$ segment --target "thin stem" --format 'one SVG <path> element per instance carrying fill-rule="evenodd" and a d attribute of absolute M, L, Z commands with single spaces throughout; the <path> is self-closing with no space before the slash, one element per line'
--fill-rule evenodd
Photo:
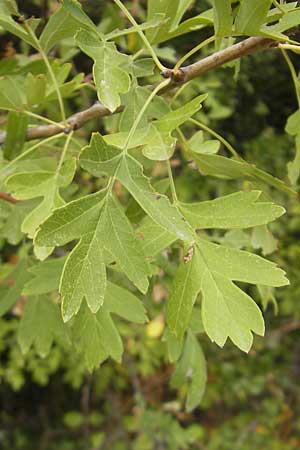
<path fill-rule="evenodd" d="M 73 135 L 73 129 L 67 136 L 67 137 L 62 153 L 55 173 L 56 178 L 58 177 L 64 161 L 69 145 Z"/>
<path fill-rule="evenodd" d="M 228 149 L 233 156 L 239 159 L 241 159 L 238 154 L 236 150 L 234 148 L 226 139 L 210 128 L 206 125 L 199 121 L 194 119 L 189 119 L 190 122 L 199 127 L 208 133 L 216 138 L 221 142 L 222 142 L 224 146 Z"/>
<path fill-rule="evenodd" d="M 170 185 L 173 201 L 173 203 L 177 203 L 178 201 L 175 185 L 171 167 L 170 160 L 167 160 L 166 162 L 167 166 L 169 181 L 170 181 Z"/>
<path fill-rule="evenodd" d="M 35 113 L 29 112 L 31 111 L 23 110 L 25 111 L 20 111 L 29 116 L 45 122 L 59 127 L 63 129 L 65 128 L 65 126 L 59 123 L 45 117 Z"/>
<path fill-rule="evenodd" d="M 161 71 L 165 70 L 165 68 L 162 64 L 158 58 L 149 41 L 141 29 L 140 25 L 139 25 L 131 14 L 125 6 L 120 0 L 113 0 L 118 7 L 122 10 L 125 15 L 134 27 L 136 27 L 137 32 L 148 49 L 155 63 L 159 69 Z"/>
<path fill-rule="evenodd" d="M 196 46 L 192 49 L 179 60 L 174 67 L 173 71 L 176 74 L 184 62 L 201 49 L 207 45 L 215 41 L 215 36 L 211 36 Z"/>
<path fill-rule="evenodd" d="M 55 75 L 53 71 L 50 63 L 46 54 L 40 44 L 39 40 L 29 25 L 26 21 L 24 23 L 27 30 L 36 44 L 37 47 L 43 59 L 48 70 L 50 76 L 52 80 L 57 96 L 60 108 L 62 120 L 65 124 L 66 122 L 66 117 L 63 100 L 61 94 Z"/>
<path fill-rule="evenodd" d="M 171 82 L 171 78 L 163 80 L 159 85 L 156 86 L 156 87 L 151 93 L 140 111 L 132 126 L 130 130 L 124 146 L 124 152 L 127 152 L 130 142 L 137 128 L 139 123 L 143 116 L 147 108 L 157 93 L 165 87 Z"/>
<path fill-rule="evenodd" d="M 287 52 L 282 48 L 281 47 L 281 51 L 289 68 L 294 85 L 295 89 L 296 96 L 298 105 L 298 108 L 300 108 L 300 89 L 299 82 L 295 69 Z"/>
<path fill-rule="evenodd" d="M 19 155 L 13 160 L 11 161 L 4 167 L 0 170 L 0 175 L 14 164 L 20 160 L 27 156 L 40 146 L 46 144 L 63 136 L 64 136 L 64 133 L 60 133 L 60 134 L 55 135 L 41 141 L 35 144 Z"/>

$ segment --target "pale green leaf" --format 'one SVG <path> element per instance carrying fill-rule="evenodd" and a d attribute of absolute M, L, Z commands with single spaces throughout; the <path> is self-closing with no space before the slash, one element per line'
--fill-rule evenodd
<path fill-rule="evenodd" d="M 26 90 L 27 104 L 30 106 L 36 106 L 41 104 L 44 100 L 46 93 L 47 82 L 46 78 L 44 74 L 39 74 L 35 76 L 31 73 L 28 73 L 26 80 Z"/>
<path fill-rule="evenodd" d="M 182 357 L 177 364 L 171 379 L 171 386 L 178 388 L 181 388 L 183 384 L 188 383 L 186 406 L 187 411 L 191 411 L 200 404 L 205 390 L 207 379 L 206 361 L 201 347 L 196 337 L 192 333 L 188 333 L 184 346 Z"/>
<path fill-rule="evenodd" d="M 175 241 L 177 240 L 177 236 L 169 232 L 164 228 L 155 222 L 148 216 L 143 219 L 140 226 L 137 231 L 137 234 L 141 242 L 144 253 L 147 257 L 154 257 L 168 247 Z"/>
<path fill-rule="evenodd" d="M 285 131 L 292 136 L 300 134 L 300 111 L 299 109 L 289 116 L 286 124 Z"/>
<path fill-rule="evenodd" d="M 84 296 L 90 309 L 95 314 L 103 303 L 106 287 L 106 270 L 101 242 L 101 222 L 99 221 L 93 231 L 84 235 L 68 257 L 65 264 L 62 275 L 59 288 L 62 298 L 62 313 L 65 323 L 78 313 Z"/>
<path fill-rule="evenodd" d="M 121 103 L 120 94 L 126 93 L 130 87 L 130 78 L 128 74 L 121 66 L 127 62 L 128 57 L 124 54 L 118 52 L 114 43 L 101 40 L 98 36 L 84 30 L 80 30 L 76 36 L 76 42 L 80 49 L 94 60 L 93 70 L 93 74 L 99 100 L 113 113 Z"/>
<path fill-rule="evenodd" d="M 21 348 L 22 353 L 26 354 L 32 346 L 35 347 L 37 354 L 42 357 L 47 356 L 55 338 L 65 343 L 70 343 L 70 339 L 67 330 L 62 321 L 58 305 L 53 302 L 50 298 L 43 296 L 35 296 L 27 299 L 18 330 L 18 342 Z"/>
<path fill-rule="evenodd" d="M 23 41 L 29 44 L 33 47 L 36 48 L 36 44 L 31 36 L 22 25 L 18 24 L 9 14 L 5 14 L 4 11 L 0 11 L 0 26 L 4 28 L 3 29 L 19 38 Z"/>
<path fill-rule="evenodd" d="M 203 131 L 197 131 L 188 142 L 188 145 L 190 150 L 196 153 L 205 154 L 213 154 L 217 153 L 220 148 L 221 143 L 217 140 L 208 140 L 204 141 L 204 138 Z"/>
<path fill-rule="evenodd" d="M 289 284 L 284 271 L 278 268 L 276 264 L 254 254 L 240 250 L 215 244 L 203 239 L 198 239 L 198 245 L 200 250 L 203 255 L 207 269 L 212 272 L 215 272 L 231 280 L 276 287 L 284 286 Z"/>
<path fill-rule="evenodd" d="M 84 12 L 78 0 L 63 0 L 61 7 L 53 14 L 51 16 L 40 37 L 40 43 L 45 52 L 48 52 L 55 44 L 60 43 L 63 39 L 75 36 L 76 32 L 80 29 L 93 30 L 95 33 L 98 29 Z"/>
<path fill-rule="evenodd" d="M 5 142 L 3 148 L 3 152 L 5 159 L 12 160 L 22 152 L 23 148 L 26 138 L 28 122 L 28 116 L 21 112 L 9 111 L 7 118 L 6 131 Z"/>
<path fill-rule="evenodd" d="M 258 201 L 261 194 L 259 191 L 253 191 L 249 192 L 238 192 L 213 200 L 196 203 L 181 203 L 179 208 L 193 228 L 201 229 L 218 228 L 247 228 L 268 223 L 283 215 L 286 211 L 280 206 L 278 206 L 271 202 L 262 202 Z"/>
<path fill-rule="evenodd" d="M 59 193 L 59 188 L 68 186 L 71 182 L 74 176 L 76 168 L 76 163 L 75 159 L 66 160 L 59 171 L 35 171 L 19 173 L 10 176 L 6 181 L 6 186 L 9 192 L 16 198 L 20 200 L 25 200 L 39 197 L 43 197 L 42 201 L 24 220 L 22 226 L 22 231 L 33 238 L 39 225 L 46 219 L 53 209 L 61 206 L 64 202 Z"/>
<path fill-rule="evenodd" d="M 144 156 L 151 160 L 159 161 L 163 161 L 167 160 L 171 158 L 175 150 L 177 140 L 167 132 L 162 132 L 158 130 L 157 125 L 151 124 L 148 132 L 145 138 L 144 146 L 142 151 Z"/>
<path fill-rule="evenodd" d="M 214 21 L 215 35 L 220 38 L 231 35 L 233 18 L 232 19 L 231 0 L 213 0 L 214 17 Z"/>
<path fill-rule="evenodd" d="M 72 327 L 74 340 L 75 344 L 84 357 L 87 367 L 91 371 L 97 367 L 109 356 L 119 362 L 121 362 L 123 347 L 120 336 L 112 320 L 108 311 L 104 306 L 100 308 L 96 314 L 92 314 L 87 308 L 83 306 L 78 314 L 75 318 Z"/>
<path fill-rule="evenodd" d="M 202 281 L 202 275 L 201 271 L 202 267 L 202 262 L 198 252 L 194 252 L 194 248 L 190 248 L 191 255 L 190 259 L 181 264 L 175 276 L 170 295 L 168 299 L 166 315 L 167 315 L 167 323 L 169 328 L 179 340 L 181 340 L 187 328 L 191 318 L 192 310 L 198 294 L 200 292 Z"/>
<path fill-rule="evenodd" d="M 152 187 L 149 180 L 143 173 L 143 167 L 137 160 L 130 155 L 126 154 L 121 154 L 119 149 L 113 146 L 108 146 L 99 134 L 94 134 L 91 141 L 90 145 L 82 151 L 80 159 L 80 165 L 97 177 L 105 173 L 109 176 L 114 176 L 122 183 L 148 215 L 157 223 L 170 232 L 176 234 L 179 239 L 190 241 L 194 240 L 194 233 L 181 215 L 176 207 L 171 204 L 166 196 L 156 193 Z"/>
<path fill-rule="evenodd" d="M 33 277 L 26 271 L 30 266 L 30 261 L 24 258 L 20 260 L 20 261 L 4 280 L 1 286 L 4 289 L 1 289 L 0 308 L 0 316 L 4 315 L 7 312 L 13 307 L 16 302 L 20 299 L 23 288 L 26 282 Z"/>
<path fill-rule="evenodd" d="M 33 278 L 28 281 L 24 286 L 22 293 L 29 296 L 45 294 L 59 289 L 59 283 L 64 264 L 65 264 L 65 257 L 57 258 L 44 261 L 33 266 L 28 269 L 28 272 L 33 275 Z"/>
<path fill-rule="evenodd" d="M 253 229 L 251 239 L 251 244 L 253 248 L 257 249 L 261 248 L 262 250 L 262 254 L 265 256 L 270 254 L 276 251 L 278 247 L 278 242 L 270 231 L 267 226 L 258 226 Z"/>
<path fill-rule="evenodd" d="M 180 107 L 175 110 L 169 112 L 158 121 L 154 122 L 155 125 L 161 132 L 166 133 L 170 132 L 177 128 L 190 118 L 197 112 L 202 108 L 202 102 L 207 98 L 207 94 L 201 94 L 181 107 Z"/>
<path fill-rule="evenodd" d="M 109 282 L 108 281 L 105 296 L 104 303 L 106 307 L 111 313 L 119 316 L 124 319 L 134 323 L 142 324 L 147 321 L 147 317 L 145 309 L 141 301 L 137 297 L 127 290 L 113 283 Z"/>
<path fill-rule="evenodd" d="M 296 195 L 296 192 L 281 180 L 258 168 L 244 161 L 239 161 L 232 158 L 227 158 L 219 155 L 199 154 L 193 153 L 193 158 L 202 172 L 207 175 L 219 177 L 225 179 L 238 179 L 259 180 L 281 191 L 291 195 Z"/>
<path fill-rule="evenodd" d="M 108 195 L 102 214 L 103 219 L 102 232 L 105 237 L 103 244 L 105 250 L 109 252 L 113 260 L 117 261 L 118 265 L 127 276 L 136 286 L 142 293 L 146 293 L 149 285 L 147 276 L 150 274 L 150 268 L 144 254 L 139 240 L 138 240 L 130 223 L 121 207 L 111 195 Z"/>
<path fill-rule="evenodd" d="M 251 35 L 258 35 L 260 28 L 263 24 L 266 19 L 269 10 L 273 0 L 243 0 L 236 18 L 235 21 L 235 29 L 236 33 L 240 34 Z"/>
<path fill-rule="evenodd" d="M 208 271 L 203 278 L 202 287 L 202 318 L 204 327 L 206 332 L 212 341 L 223 347 L 229 335 L 233 343 L 243 351 L 248 352 L 252 346 L 253 338 L 252 331 L 260 335 L 264 335 L 264 321 L 260 310 L 254 301 L 228 279 L 220 273 Z"/>
<path fill-rule="evenodd" d="M 0 109 L 14 110 L 18 110 L 22 109 L 22 108 L 25 103 L 25 97 L 22 91 L 21 82 L 19 78 L 10 76 L 8 77 L 4 77 L 0 78 Z"/>

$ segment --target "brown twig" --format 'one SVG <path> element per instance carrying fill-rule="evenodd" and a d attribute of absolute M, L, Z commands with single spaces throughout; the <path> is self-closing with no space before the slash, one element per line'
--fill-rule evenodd
<path fill-rule="evenodd" d="M 4 192 L 0 192 L 0 199 L 1 199 L 14 204 L 18 202 L 18 200 L 13 197 L 9 194 Z"/>
<path fill-rule="evenodd" d="M 277 46 L 278 42 L 269 39 L 257 37 L 251 37 L 200 60 L 193 64 L 183 67 L 176 73 L 171 69 L 164 70 L 161 75 L 166 78 L 172 78 L 172 82 L 167 86 L 166 90 L 183 84 L 203 74 L 224 64 L 239 58 L 253 53 L 257 51 L 271 47 Z M 67 126 L 64 131 L 68 133 L 72 130 L 80 128 L 87 122 L 96 118 L 101 117 L 108 116 L 112 114 L 110 110 L 97 101 L 93 106 L 83 111 L 76 113 L 67 119 Z M 42 125 L 28 129 L 26 141 L 45 138 L 61 133 L 62 129 L 60 125 Z M 3 144 L 5 140 L 5 132 L 0 135 L 0 144 Z M 124 107 L 120 106 L 114 113 L 114 114 L 122 111 Z M 162 89 L 161 93 L 166 92 Z"/>

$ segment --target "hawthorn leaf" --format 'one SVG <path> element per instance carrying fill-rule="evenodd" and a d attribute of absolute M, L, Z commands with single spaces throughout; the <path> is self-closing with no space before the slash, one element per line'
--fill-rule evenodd
<path fill-rule="evenodd" d="M 31 277 L 27 270 L 30 266 L 30 261 L 26 258 L 22 258 L 15 267 L 7 276 L 3 281 L 4 282 L 0 285 L 2 289 L 0 303 L 0 317 L 2 316 L 12 308 L 16 302 L 20 299 L 24 285 Z"/>
<path fill-rule="evenodd" d="M 206 332 L 212 341 L 223 347 L 229 335 L 233 343 L 243 351 L 248 352 L 252 346 L 253 338 L 252 331 L 259 335 L 264 336 L 264 321 L 261 313 L 257 305 L 252 299 L 229 280 L 219 273 L 208 272 L 203 280 L 202 289 L 203 300 L 202 301 L 202 318 L 204 327 Z"/>
<path fill-rule="evenodd" d="M 244 282 L 254 284 L 260 284 L 268 286 L 278 287 L 288 285 L 289 283 L 284 271 L 278 268 L 276 264 L 261 257 L 249 252 L 215 244 L 206 240 L 198 238 L 198 245 L 204 256 L 206 266 L 209 271 L 216 272 L 231 280 Z"/>
<path fill-rule="evenodd" d="M 257 249 L 261 248 L 262 250 L 262 254 L 265 256 L 270 254 L 277 250 L 278 246 L 278 242 L 270 231 L 267 226 L 258 226 L 253 229 L 251 239 L 251 244 L 253 248 Z"/>
<path fill-rule="evenodd" d="M 168 354 L 169 361 L 172 363 L 177 362 L 180 357 L 182 353 L 184 341 L 183 340 L 179 340 L 169 329 L 170 328 L 166 328 L 162 339 L 165 343 L 166 342 Z"/>
<path fill-rule="evenodd" d="M 228 229 L 239 228 L 247 228 L 265 224 L 273 221 L 285 213 L 285 209 L 271 202 L 258 202 L 261 192 L 257 191 L 252 191 L 250 192 L 238 192 L 218 198 L 213 200 L 196 203 L 180 203 L 180 209 L 182 213 L 193 227 L 197 229 L 222 228 Z"/>
<path fill-rule="evenodd" d="M 91 372 L 110 356 L 104 347 L 103 340 L 103 332 L 95 314 L 91 314 L 88 308 L 82 307 L 77 315 L 75 316 L 72 329 L 72 334 L 75 347 L 83 356 L 87 369 Z"/>
<path fill-rule="evenodd" d="M 78 313 L 84 296 L 90 309 L 95 314 L 103 303 L 106 287 L 106 270 L 102 248 L 100 235 L 101 231 L 101 222 L 99 222 L 93 232 L 85 234 L 69 255 L 64 266 L 61 278 L 59 289 L 62 299 L 62 313 L 64 322 L 69 321 L 72 317 Z"/>
<path fill-rule="evenodd" d="M 188 19 L 180 23 L 177 28 L 165 34 L 160 38 L 160 42 L 163 42 L 185 34 L 191 32 L 198 31 L 209 26 L 213 26 L 214 23 L 213 18 L 213 10 L 212 8 L 206 11 L 205 11 L 197 16 Z"/>
<path fill-rule="evenodd" d="M 79 1 L 75 0 L 63 0 L 61 7 L 53 14 L 50 17 L 40 37 L 40 43 L 45 52 L 48 52 L 56 44 L 65 38 L 74 37 L 76 33 L 80 28 L 97 32 L 97 28 L 94 24 L 84 12 Z"/>
<path fill-rule="evenodd" d="M 215 35 L 219 38 L 231 35 L 233 19 L 232 17 L 231 2 L 230 0 L 213 0 L 214 20 Z"/>
<path fill-rule="evenodd" d="M 158 121 L 155 121 L 154 123 L 158 130 L 163 133 L 167 133 L 172 131 L 177 128 L 190 118 L 202 108 L 202 102 L 207 98 L 207 94 L 201 94 L 181 107 L 178 108 L 169 112 Z"/>
<path fill-rule="evenodd" d="M 170 232 L 176 234 L 178 238 L 187 241 L 194 241 L 194 233 L 176 207 L 170 203 L 169 199 L 164 195 L 155 192 L 148 179 L 143 173 L 143 166 L 134 158 L 128 154 L 121 153 L 117 147 L 106 144 L 100 134 L 93 133 L 90 145 L 84 148 L 81 154 L 80 161 L 81 167 L 87 170 L 95 176 L 100 176 L 104 173 L 109 176 L 115 176 L 131 194 L 147 214 L 157 223 Z"/>
<path fill-rule="evenodd" d="M 75 159 L 70 159 L 65 162 L 60 169 L 56 169 L 54 172 L 50 171 L 36 171 L 16 173 L 10 176 L 6 181 L 6 186 L 9 192 L 17 199 L 24 200 L 43 197 L 42 201 L 24 220 L 22 224 L 22 231 L 33 238 L 39 225 L 44 221 L 54 208 L 61 206 L 64 202 L 59 193 L 59 188 L 68 186 L 71 182 L 74 176 L 76 168 L 76 163 Z"/>
<path fill-rule="evenodd" d="M 179 340 L 181 340 L 189 324 L 194 304 L 201 288 L 202 280 L 202 275 L 203 265 L 199 254 L 197 251 L 191 258 L 179 266 L 179 268 L 175 276 L 170 295 L 168 299 L 166 314 L 168 327 Z M 194 252 L 193 246 L 188 252 Z"/>
<path fill-rule="evenodd" d="M 193 266 L 193 259 L 195 271 L 189 274 L 187 269 L 180 267 L 174 282 L 174 287 L 167 306 L 167 322 L 170 329 L 177 337 L 181 338 L 186 330 L 191 316 L 192 308 L 198 293 L 202 293 L 202 320 L 205 331 L 212 341 L 223 347 L 228 337 L 242 350 L 248 352 L 251 347 L 253 340 L 252 331 L 260 335 L 264 335 L 264 321 L 260 310 L 254 301 L 232 282 L 237 281 L 276 287 L 287 285 L 288 281 L 285 276 L 284 272 L 273 263 L 251 253 L 215 244 L 205 240 L 198 238 L 193 250 L 188 252 L 186 261 Z"/>
<path fill-rule="evenodd" d="M 170 246 L 173 242 L 177 240 L 177 236 L 171 233 L 161 226 L 155 222 L 147 215 L 142 221 L 137 231 L 137 235 L 141 242 L 144 254 L 148 257 L 154 258 L 157 254 L 161 253 L 164 249 Z"/>
<path fill-rule="evenodd" d="M 110 282 L 108 282 L 104 302 L 106 307 L 110 313 L 115 314 L 124 319 L 131 322 L 141 324 L 147 322 L 147 318 L 146 311 L 141 301 L 133 294 L 129 291 L 120 286 Z"/>
<path fill-rule="evenodd" d="M 19 202 L 9 206 L 11 206 L 11 213 L 6 219 L 4 224 L 0 231 L 0 235 L 9 243 L 13 245 L 16 245 L 23 239 L 24 235 L 22 232 L 21 227 L 24 220 L 27 216 L 37 204 L 37 200 L 31 200 L 27 201 Z"/>
<path fill-rule="evenodd" d="M 285 131 L 292 136 L 300 134 L 300 111 L 299 109 L 289 116 L 286 124 Z"/>
<path fill-rule="evenodd" d="M 206 363 L 203 351 L 196 337 L 190 331 L 187 335 L 184 345 L 182 355 L 176 366 L 171 379 L 171 386 L 179 389 L 183 384 L 188 383 L 187 397 L 186 402 L 186 409 L 190 412 L 200 404 L 203 397 L 206 386 L 207 378 L 207 374 Z"/>
<path fill-rule="evenodd" d="M 50 298 L 46 296 L 34 296 L 27 299 L 23 313 L 19 324 L 17 338 L 23 354 L 26 354 L 32 346 L 35 347 L 37 354 L 42 357 L 47 357 L 54 340 L 57 339 L 65 343 L 70 343 L 70 339 L 65 325 L 64 325 L 60 314 L 58 305 Z"/>
<path fill-rule="evenodd" d="M 25 97 L 22 91 L 21 81 L 18 77 L 9 76 L 5 77 L 0 77 L 0 109 L 15 110 L 21 110 L 26 101 L 25 102 Z M 0 23 L 1 26 L 1 20 Z"/>
<path fill-rule="evenodd" d="M 41 225 L 35 238 L 36 245 L 57 246 L 62 246 L 76 239 L 80 239 L 83 234 L 88 234 L 94 231 L 98 221 L 100 211 L 104 201 L 106 193 L 106 189 L 92 194 L 91 194 L 70 202 L 62 207 L 55 209 L 45 222 Z"/>
<path fill-rule="evenodd" d="M 44 74 L 33 75 L 30 71 L 26 78 L 26 92 L 27 104 L 30 106 L 35 106 L 39 105 L 44 101 L 46 93 L 47 84 L 47 80 Z"/>
<path fill-rule="evenodd" d="M 101 40 L 100 37 L 85 30 L 80 30 L 76 35 L 76 42 L 82 51 L 94 60 L 93 70 L 93 74 L 99 100 L 113 113 L 121 104 L 120 94 L 126 93 L 130 87 L 130 76 L 121 66 L 127 62 L 128 58 L 126 55 L 118 52 L 114 43 Z"/>
<path fill-rule="evenodd" d="M 268 12 L 272 3 L 272 0 L 243 0 L 238 13 L 235 20 L 235 29 L 236 33 L 240 34 L 249 35 L 255 35 L 259 34 L 260 29 L 266 19 Z"/>
<path fill-rule="evenodd" d="M 258 168 L 253 165 L 248 163 L 245 161 L 239 161 L 232 158 L 227 158 L 219 155 L 207 154 L 197 154 L 193 153 L 193 158 L 203 174 L 218 177 L 225 179 L 243 179 L 264 181 L 262 182 L 290 195 L 297 195 L 296 191 L 295 191 L 287 185 L 281 180 Z"/>
<path fill-rule="evenodd" d="M 107 308 L 103 305 L 98 311 L 97 313 L 93 314 L 85 306 L 81 307 L 80 311 L 74 319 L 72 328 L 74 341 L 76 346 L 82 353 L 88 369 L 91 371 L 97 367 L 106 359 L 110 356 L 118 362 L 121 362 L 123 347 L 122 341 Z"/>
<path fill-rule="evenodd" d="M 287 11 L 280 19 L 276 24 L 268 26 L 263 26 L 261 29 L 261 33 L 269 37 L 277 39 L 285 39 L 285 35 L 282 33 L 288 30 L 298 26 L 300 22 L 300 13 L 298 9 L 294 11 Z M 282 6 L 286 7 L 289 5 L 284 5 Z"/>
<path fill-rule="evenodd" d="M 7 118 L 6 130 L 6 134 L 3 149 L 3 153 L 4 157 L 8 160 L 12 160 L 22 152 L 23 148 L 26 138 L 28 122 L 28 116 L 21 112 L 9 111 Z"/>
<path fill-rule="evenodd" d="M 66 259 L 65 257 L 61 257 L 44 261 L 37 264 L 29 268 L 28 271 L 34 277 L 27 282 L 26 282 L 23 289 L 22 294 L 30 296 L 34 296 L 49 293 L 53 291 L 58 290 L 59 286 L 59 282 Z"/>
<path fill-rule="evenodd" d="M 146 293 L 149 285 L 147 276 L 150 274 L 150 266 L 146 260 L 139 240 L 138 240 L 130 223 L 121 207 L 111 195 L 108 195 L 103 210 L 102 215 L 103 219 L 102 232 L 106 238 L 103 244 L 105 249 L 118 264 L 121 269 L 142 293 Z"/>
<path fill-rule="evenodd" d="M 4 28 L 3 29 L 12 34 L 16 36 L 36 49 L 37 49 L 36 44 L 32 37 L 26 30 L 23 26 L 17 23 L 9 14 L 5 13 L 5 11 L 0 11 L 0 26 Z"/>
<path fill-rule="evenodd" d="M 136 236 L 130 223 L 122 209 L 108 192 L 105 190 L 71 202 L 65 206 L 54 211 L 52 215 L 43 223 L 36 237 L 36 244 L 53 245 L 62 245 L 74 239 L 81 239 L 77 245 L 69 255 L 64 267 L 59 290 L 62 296 L 62 308 L 64 320 L 68 320 L 79 311 L 84 296 L 92 312 L 97 312 L 104 300 L 106 284 L 105 254 L 109 254 L 110 260 L 117 262 L 118 266 L 144 294 L 148 288 L 148 274 L 150 274 L 150 266 L 146 260 L 140 242 Z"/>
<path fill-rule="evenodd" d="M 144 156 L 151 160 L 159 161 L 163 161 L 167 160 L 171 158 L 175 150 L 177 140 L 168 132 L 160 132 L 155 124 L 151 124 L 148 132 L 145 138 L 145 145 L 142 151 Z"/>
<path fill-rule="evenodd" d="M 203 154 L 213 154 L 217 153 L 220 148 L 221 143 L 217 140 L 208 140 L 204 141 L 204 138 L 203 131 L 199 131 L 195 133 L 194 134 L 188 142 L 189 149 L 193 152 Z"/>
<path fill-rule="evenodd" d="M 129 92 L 122 96 L 122 104 L 125 105 L 124 111 L 122 113 L 120 118 L 119 129 L 122 132 L 130 130 L 141 109 L 144 105 L 148 98 L 150 94 L 150 90 L 145 87 L 138 86 L 134 83 L 133 83 Z M 162 98 L 157 96 L 153 100 L 147 108 L 144 115 L 139 123 L 138 129 L 147 127 L 149 120 L 157 119 L 164 116 L 170 110 L 166 102 Z M 127 132 L 126 135 L 127 138 Z"/>
<path fill-rule="evenodd" d="M 158 43 L 162 41 L 167 37 L 169 32 L 177 29 L 177 27 L 189 5 L 191 4 L 192 0 L 148 0 L 147 9 L 148 13 L 147 20 L 153 19 L 157 14 L 163 14 L 166 19 L 166 23 L 163 24 L 153 30 L 147 30 L 146 34 L 149 40 L 154 43 Z"/>

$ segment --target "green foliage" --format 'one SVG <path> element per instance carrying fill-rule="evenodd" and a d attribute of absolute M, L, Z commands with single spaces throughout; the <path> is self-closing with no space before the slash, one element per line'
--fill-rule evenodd
<path fill-rule="evenodd" d="M 13 326 L 23 357 L 34 354 L 51 361 L 51 354 L 72 355 L 79 367 L 79 379 L 86 370 L 92 372 L 110 357 L 118 364 L 126 362 L 130 348 L 146 360 L 143 370 L 155 365 L 147 353 L 150 349 L 134 342 L 132 331 L 144 329 L 157 342 L 162 335 L 165 344 L 158 343 L 153 352 L 158 364 L 169 360 L 175 367 L 170 385 L 180 391 L 183 385 L 187 411 L 193 411 L 202 400 L 208 375 L 199 335 L 223 347 L 228 338 L 241 350 L 249 352 L 253 343 L 253 333 L 263 336 L 265 331 L 264 317 L 256 301 L 259 297 L 254 289 L 241 283 L 256 285 L 265 310 L 269 302 L 276 303 L 273 288 L 289 285 L 284 270 L 254 252 L 260 248 L 264 256 L 275 251 L 277 242 L 267 227 L 286 212 L 280 204 L 295 205 L 300 170 L 299 109 L 288 117 L 285 131 L 296 140 L 296 153 L 288 168 L 288 175 L 272 175 L 246 154 L 241 155 L 221 136 L 208 127 L 207 122 L 230 116 L 232 106 L 223 88 L 222 102 L 214 90 L 219 81 L 211 77 L 186 82 L 185 75 L 191 67 L 163 70 L 164 80 L 155 68 L 164 69 L 164 64 L 174 60 L 172 39 L 207 27 L 220 47 L 233 43 L 242 36 L 268 36 L 275 40 L 279 37 L 296 46 L 284 32 L 300 24 L 296 2 L 286 5 L 269 0 L 213 1 L 212 8 L 194 12 L 191 0 L 148 0 L 146 11 L 141 4 L 134 13 L 118 1 L 108 6 L 108 17 L 91 19 L 77 0 L 64 0 L 46 23 L 21 15 L 14 1 L 1 2 L 0 29 L 18 40 L 22 53 L 0 62 L 0 107 L 6 114 L 3 124 L 3 153 L 0 172 L 3 195 L 0 205 L 0 233 L 2 250 L 0 315 L 5 317 L 20 316 Z M 159 420 L 175 431 L 166 444 L 172 448 L 188 448 L 197 440 L 165 413 L 148 414 L 144 410 L 137 421 L 149 428 L 135 439 L 134 448 L 152 448 L 150 439 Z M 71 414 L 65 417 L 66 427 L 77 428 L 85 421 Z M 167 300 L 166 307 L 153 301 L 154 288 L 161 283 L 159 296 Z M 100 110 L 101 126 L 91 123 L 96 106 Z M 101 446 L 104 438 L 101 433 L 94 436 L 94 447 Z M 76 72 L 77 56 L 86 75 Z M 14 255 L 14 264 L 7 257 L 7 251 Z M 34 145 L 26 141 L 39 137 Z M 126 20 L 117 8 L 120 4 Z M 46 375 L 37 371 L 43 381 Z M 16 375 L 15 386 L 21 383 Z M 299 86 L 295 82 L 298 99 Z M 86 128 L 75 134 L 85 124 Z"/>

